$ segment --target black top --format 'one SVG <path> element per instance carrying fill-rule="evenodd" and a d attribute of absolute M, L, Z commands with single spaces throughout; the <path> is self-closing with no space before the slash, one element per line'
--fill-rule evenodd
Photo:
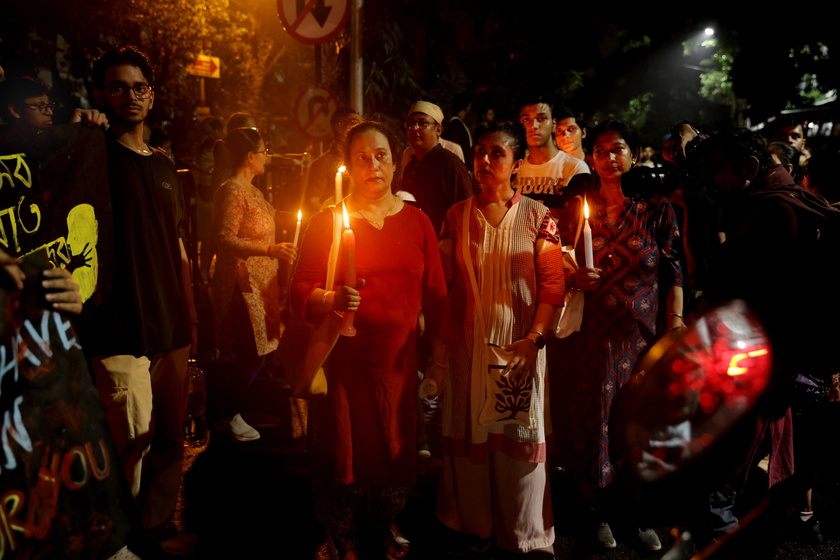
<path fill-rule="evenodd" d="M 473 141 L 468 128 L 464 121 L 455 115 L 444 125 L 444 129 L 441 137 L 456 143 L 461 147 L 466 161 L 470 161 Z"/>
<path fill-rule="evenodd" d="M 150 156 L 143 156 L 109 138 L 108 145 L 109 171 L 114 224 L 113 232 L 100 231 L 100 236 L 113 235 L 116 255 L 113 263 L 101 263 L 102 267 L 113 266 L 113 284 L 108 286 L 90 314 L 79 328 L 82 345 L 89 356 L 104 356 L 127 354 L 138 356 L 173 350 L 190 344 L 190 325 L 186 306 L 181 294 L 181 257 L 179 240 L 184 234 L 183 225 L 184 215 L 182 190 L 175 167 L 165 155 L 156 151 Z"/>
<path fill-rule="evenodd" d="M 723 221 L 726 237 L 710 270 L 709 281 L 703 292 L 706 303 L 711 306 L 733 299 L 744 299 L 760 319 L 773 346 L 774 364 L 779 372 L 789 377 L 799 373 L 821 374 L 826 368 L 832 374 L 840 368 L 835 347 L 839 336 L 836 319 L 840 309 L 836 295 L 836 257 L 840 241 L 840 214 L 825 202 L 797 186 L 784 168 L 777 164 L 746 188 L 732 195 L 723 207 Z"/>
<path fill-rule="evenodd" d="M 417 201 L 417 206 L 427 214 L 436 232 L 439 232 L 447 211 L 453 204 L 472 196 L 472 185 L 470 176 L 466 166 L 460 159 L 439 143 L 422 159 L 417 159 L 416 155 L 412 155 L 411 161 L 407 164 L 403 175 L 401 188 L 414 196 Z"/>

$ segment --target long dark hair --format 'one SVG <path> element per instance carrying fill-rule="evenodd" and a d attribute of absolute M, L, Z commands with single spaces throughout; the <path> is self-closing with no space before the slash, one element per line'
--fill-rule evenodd
<path fill-rule="evenodd" d="M 239 168 L 246 160 L 248 153 L 258 151 L 262 140 L 259 131 L 253 128 L 248 127 L 244 128 L 236 128 L 228 132 L 224 140 L 224 145 L 226 149 L 228 159 L 227 161 L 233 169 Z"/>

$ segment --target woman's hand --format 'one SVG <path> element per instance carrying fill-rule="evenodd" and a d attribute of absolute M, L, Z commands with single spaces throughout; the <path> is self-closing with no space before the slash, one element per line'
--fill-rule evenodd
<path fill-rule="evenodd" d="M 358 310 L 361 300 L 361 295 L 359 291 L 364 285 L 365 281 L 362 279 L 357 282 L 356 288 L 352 288 L 344 285 L 338 286 L 335 291 L 333 310 L 340 312 L 349 311 L 354 312 Z"/>
<path fill-rule="evenodd" d="M 297 257 L 297 250 L 293 244 L 289 243 L 279 243 L 268 247 L 267 253 L 269 257 L 280 260 L 283 260 L 289 263 L 294 263 Z"/>
<path fill-rule="evenodd" d="M 535 374 L 536 368 L 536 363 L 539 351 L 535 343 L 530 338 L 524 338 L 514 342 L 502 349 L 507 352 L 514 352 L 514 355 L 508 363 L 505 370 L 505 374 L 510 374 L 510 377 L 516 380 L 529 379 Z"/>
<path fill-rule="evenodd" d="M 82 313 L 82 298 L 80 292 L 79 284 L 73 279 L 71 273 L 67 270 L 63 268 L 48 269 L 43 271 L 44 279 L 41 286 L 46 290 L 50 290 L 45 294 L 46 301 L 52 304 L 52 308 L 56 310 L 76 314 Z"/>
<path fill-rule="evenodd" d="M 601 279 L 601 269 L 593 268 L 579 267 L 573 274 L 572 288 L 581 291 L 590 291 L 595 289 L 600 285 Z"/>

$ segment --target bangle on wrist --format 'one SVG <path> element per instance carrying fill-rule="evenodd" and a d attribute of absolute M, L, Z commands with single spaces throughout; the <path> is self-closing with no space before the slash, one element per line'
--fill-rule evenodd
<path fill-rule="evenodd" d="M 431 364 L 435 365 L 442 368 L 446 368 L 446 364 L 445 363 L 441 363 L 436 361 L 432 358 L 430 358 L 428 363 Z"/>
<path fill-rule="evenodd" d="M 678 313 L 670 313 L 669 316 L 677 317 L 681 319 L 683 319 L 683 315 Z"/>
<path fill-rule="evenodd" d="M 330 293 L 334 294 L 335 292 L 331 290 L 326 290 L 328 291 L 325 291 L 322 297 L 322 306 L 326 309 L 328 306 L 327 300 Z"/>

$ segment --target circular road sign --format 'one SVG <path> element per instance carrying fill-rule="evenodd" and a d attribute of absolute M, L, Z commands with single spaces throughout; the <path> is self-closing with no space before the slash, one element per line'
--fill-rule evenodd
<path fill-rule="evenodd" d="M 287 32 L 298 41 L 308 44 L 318 44 L 327 42 L 339 34 L 346 24 L 349 17 L 349 0 L 277 0 L 278 12 L 282 23 Z"/>
<path fill-rule="evenodd" d="M 330 119 L 340 103 L 335 94 L 323 86 L 316 86 L 303 91 L 299 96 L 295 105 L 296 119 L 300 127 L 307 135 L 316 140 L 326 139 L 331 134 Z"/>

